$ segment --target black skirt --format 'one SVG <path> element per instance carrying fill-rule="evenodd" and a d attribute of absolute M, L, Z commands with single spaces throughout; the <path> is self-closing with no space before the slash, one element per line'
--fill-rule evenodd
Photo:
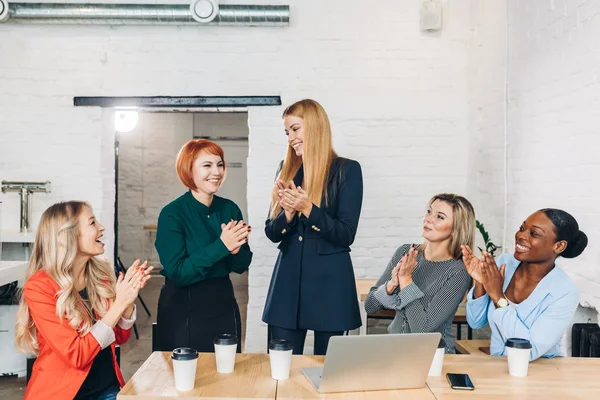
<path fill-rule="evenodd" d="M 162 287 L 158 303 L 157 330 L 158 348 L 162 351 L 171 351 L 175 348 L 182 347 L 189 347 L 201 352 L 214 352 L 213 339 L 220 334 L 228 333 L 237 335 L 238 339 L 237 353 L 241 353 L 241 319 L 238 305 L 234 295 L 233 287 L 229 276 L 221 278 L 215 278 L 203 281 L 187 286 L 176 286 L 169 279 L 165 278 L 165 283 Z"/>

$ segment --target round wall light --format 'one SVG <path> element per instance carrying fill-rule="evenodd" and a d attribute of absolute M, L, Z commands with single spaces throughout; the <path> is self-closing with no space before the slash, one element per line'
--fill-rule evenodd
<path fill-rule="evenodd" d="M 115 130 L 120 133 L 127 133 L 132 131 L 137 125 L 139 116 L 138 111 L 134 110 L 115 110 Z"/>

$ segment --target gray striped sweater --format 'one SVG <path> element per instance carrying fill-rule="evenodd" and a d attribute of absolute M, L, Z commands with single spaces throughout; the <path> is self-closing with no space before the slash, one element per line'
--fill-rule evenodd
<path fill-rule="evenodd" d="M 370 292 L 365 301 L 365 309 L 368 314 L 374 313 L 383 308 L 396 310 L 396 315 L 388 329 L 388 333 L 403 333 L 440 332 L 446 343 L 446 353 L 455 353 L 454 338 L 451 329 L 452 320 L 458 306 L 471 284 L 471 279 L 467 272 L 461 259 L 453 259 L 437 262 L 428 261 L 424 257 L 423 252 L 419 252 L 417 256 L 417 265 L 412 275 L 413 283 L 401 290 L 397 289 L 389 296 L 386 290 L 386 284 L 391 278 L 391 272 L 400 261 L 402 257 L 409 249 L 411 245 L 407 244 L 397 249 L 384 272 Z"/>

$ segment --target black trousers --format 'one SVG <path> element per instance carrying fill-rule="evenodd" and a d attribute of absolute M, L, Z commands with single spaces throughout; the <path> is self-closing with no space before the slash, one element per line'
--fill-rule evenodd
<path fill-rule="evenodd" d="M 293 354 L 303 354 L 304 347 L 307 330 L 305 329 L 301 329 L 295 330 L 269 325 L 270 336 L 269 340 L 274 339 L 284 339 L 293 343 Z M 333 336 L 342 336 L 345 331 L 314 331 L 314 355 L 326 355 L 329 339 Z"/>
<path fill-rule="evenodd" d="M 187 286 L 176 286 L 170 280 L 166 279 L 161 291 L 158 303 L 157 328 L 159 347 L 160 351 L 170 351 L 178 347 L 189 347 L 201 352 L 214 352 L 213 339 L 220 334 L 228 333 L 237 335 L 238 339 L 237 353 L 241 353 L 241 319 L 238 305 L 235 298 L 231 281 L 228 276 L 223 278 L 213 278 Z"/>

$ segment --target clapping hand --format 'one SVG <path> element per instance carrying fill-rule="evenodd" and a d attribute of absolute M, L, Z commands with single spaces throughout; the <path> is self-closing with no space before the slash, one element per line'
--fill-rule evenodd
<path fill-rule="evenodd" d="M 223 242 L 231 254 L 237 254 L 242 246 L 248 241 L 248 236 L 252 228 L 243 221 L 235 221 L 231 220 L 228 224 L 221 224 L 222 232 L 220 238 Z"/>
<path fill-rule="evenodd" d="M 398 272 L 398 279 L 399 285 L 401 289 L 409 285 L 413 282 L 412 274 L 415 269 L 417 265 L 417 259 L 416 261 L 418 251 L 412 244 L 409 251 L 404 255 L 399 264 Z"/>
<path fill-rule="evenodd" d="M 290 205 L 283 201 L 283 194 L 286 189 L 291 186 L 285 184 L 281 179 L 277 179 L 275 183 L 277 187 L 279 198 L 279 203 L 284 211 L 285 213 L 286 221 L 289 225 L 293 219 L 296 213 L 296 211 Z"/>
<path fill-rule="evenodd" d="M 504 296 L 503 289 L 506 263 L 501 265 L 499 270 L 493 257 L 490 253 L 483 251 L 482 254 L 482 259 L 480 263 L 480 269 L 482 273 L 482 283 L 486 291 L 495 303 L 499 299 Z"/>
<path fill-rule="evenodd" d="M 483 278 L 481 270 L 480 265 L 481 260 L 474 255 L 471 249 L 468 245 L 461 245 L 462 255 L 463 262 L 468 273 L 475 282 L 479 284 L 483 284 Z"/>
<path fill-rule="evenodd" d="M 147 282 L 150 278 L 150 273 L 154 268 L 153 266 L 146 268 L 148 263 L 147 261 L 140 265 L 140 260 L 138 259 L 128 268 L 125 274 L 120 271 L 115 287 L 116 297 L 115 302 L 120 303 L 127 307 L 131 306 L 137 297 L 140 289 L 144 287 Z"/>
<path fill-rule="evenodd" d="M 487 292 L 495 302 L 501 297 L 503 297 L 503 288 L 506 264 L 502 264 L 499 270 L 492 255 L 484 250 L 482 253 L 482 258 L 480 259 L 475 256 L 468 245 L 461 246 L 463 256 L 463 260 L 466 270 L 475 282 L 475 287 L 474 298 L 478 298 Z"/>
<path fill-rule="evenodd" d="M 312 209 L 312 203 L 309 198 L 305 190 L 298 186 L 297 188 L 292 180 L 288 187 L 283 190 L 279 192 L 281 205 L 303 214 L 307 217 L 309 216 Z"/>
<path fill-rule="evenodd" d="M 391 294 L 399 285 L 402 289 L 412 283 L 412 274 L 418 264 L 416 259 L 418 251 L 417 251 L 412 244 L 407 253 L 403 255 L 400 261 L 392 271 L 390 280 L 385 287 L 388 294 Z"/>

